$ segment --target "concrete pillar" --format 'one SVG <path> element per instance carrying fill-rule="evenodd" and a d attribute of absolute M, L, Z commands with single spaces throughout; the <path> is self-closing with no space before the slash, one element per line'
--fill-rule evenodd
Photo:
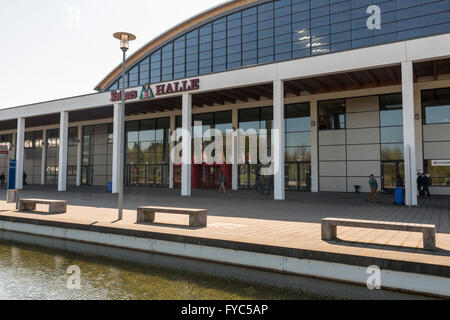
<path fill-rule="evenodd" d="M 318 135 L 318 104 L 316 99 L 314 99 L 310 102 L 311 124 L 311 192 L 315 193 L 319 192 L 319 153 L 318 140 L 319 142 Z"/>
<path fill-rule="evenodd" d="M 192 149 L 192 95 L 185 93 L 182 98 L 182 126 L 183 130 L 182 147 L 182 196 L 191 196 L 191 179 Z"/>
<path fill-rule="evenodd" d="M 115 103 L 114 106 L 113 132 L 113 148 L 112 181 L 112 193 L 116 194 L 119 193 L 119 183 L 121 170 L 120 166 L 121 154 L 121 149 L 122 139 L 124 139 L 124 133 L 120 132 L 121 124 L 123 120 L 122 118 L 123 116 L 122 107 L 121 103 Z"/>
<path fill-rule="evenodd" d="M 59 155 L 59 159 L 58 182 L 58 191 L 63 192 L 67 191 L 67 165 L 68 143 L 68 134 L 69 112 L 60 112 L 60 136 Z"/>
<path fill-rule="evenodd" d="M 238 135 L 236 135 L 233 139 L 233 153 L 232 174 L 232 190 L 238 191 L 239 187 L 238 173 L 239 171 L 238 156 L 239 144 Z M 239 111 L 237 108 L 233 108 L 232 113 L 232 128 L 236 131 L 234 132 L 238 132 L 239 128 Z"/>
<path fill-rule="evenodd" d="M 171 153 L 175 146 L 175 142 L 172 141 L 172 135 L 175 133 L 176 129 L 176 117 L 177 116 L 173 115 L 170 118 L 170 134 L 171 136 L 169 137 L 170 141 L 169 156 L 169 188 L 172 189 L 174 188 L 174 165 L 172 159 Z"/>
<path fill-rule="evenodd" d="M 46 171 L 47 165 L 46 167 L 47 159 L 47 129 L 44 129 L 43 132 L 43 142 L 42 149 L 41 168 L 41 185 L 44 186 L 45 186 L 46 182 Z"/>
<path fill-rule="evenodd" d="M 405 187 L 406 191 L 405 200 L 407 206 L 417 206 L 418 202 L 417 195 L 417 185 L 416 148 L 415 118 L 414 97 L 414 74 L 412 61 L 402 62 L 402 84 L 403 106 L 404 143 L 405 157 Z"/>
<path fill-rule="evenodd" d="M 77 147 L 77 162 L 76 181 L 76 185 L 77 187 L 81 186 L 82 162 L 82 146 L 83 140 L 82 142 L 83 134 L 83 128 L 82 126 L 78 126 L 78 130 Z"/>
<path fill-rule="evenodd" d="M 24 149 L 25 127 L 25 118 L 18 118 L 17 126 L 16 147 L 16 189 L 21 190 L 23 189 L 23 183 L 24 161 Z"/>
<path fill-rule="evenodd" d="M 285 127 L 284 104 L 284 83 L 280 80 L 275 80 L 273 84 L 273 101 L 274 123 L 274 132 L 272 135 L 273 143 L 272 152 L 274 171 L 274 200 L 285 200 Z"/>

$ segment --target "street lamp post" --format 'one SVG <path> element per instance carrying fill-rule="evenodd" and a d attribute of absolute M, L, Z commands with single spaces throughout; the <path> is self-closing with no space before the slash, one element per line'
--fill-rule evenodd
<path fill-rule="evenodd" d="M 119 155 L 119 169 L 120 167 L 118 186 L 119 190 L 118 209 L 118 221 L 123 220 L 123 191 L 124 159 L 124 130 L 125 108 L 125 100 L 126 95 L 125 90 L 125 84 L 126 62 L 126 53 L 129 48 L 129 41 L 134 41 L 137 37 L 132 34 L 123 32 L 118 32 L 113 35 L 116 39 L 120 40 L 120 47 L 123 53 L 122 74 L 122 91 L 121 96 L 122 100 L 121 117 L 119 133 L 120 140 Z"/>

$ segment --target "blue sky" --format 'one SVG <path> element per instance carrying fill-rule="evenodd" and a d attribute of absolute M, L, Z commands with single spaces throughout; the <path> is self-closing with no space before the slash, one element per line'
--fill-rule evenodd
<path fill-rule="evenodd" d="M 15 0 L 3 1 L 0 13 L 0 25 L 3 32 L 0 47 L 0 109 L 60 98 L 92 93 L 95 86 L 115 67 L 121 63 L 121 53 L 118 41 L 111 36 L 115 31 L 126 31 L 136 34 L 138 39 L 131 43 L 129 55 L 155 37 L 177 24 L 205 10 L 224 2 L 224 0 L 167 0 L 163 1 L 149 0 L 130 0 L 124 1 L 110 0 Z"/>

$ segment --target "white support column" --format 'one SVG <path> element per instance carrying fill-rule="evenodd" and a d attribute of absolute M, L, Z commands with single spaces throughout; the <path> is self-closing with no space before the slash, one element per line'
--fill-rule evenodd
<path fill-rule="evenodd" d="M 16 149 L 16 189 L 21 190 L 23 189 L 23 184 L 24 162 L 24 149 L 25 127 L 25 118 L 18 118 L 18 122 L 16 141 L 16 145 L 15 143 Z"/>
<path fill-rule="evenodd" d="M 416 156 L 415 110 L 414 95 L 414 73 L 412 61 L 402 62 L 402 84 L 403 106 L 404 143 L 405 155 L 405 187 L 406 191 L 405 200 L 407 206 L 417 206 L 418 202 L 417 197 L 417 182 L 416 175 L 417 177 Z"/>
<path fill-rule="evenodd" d="M 184 93 L 182 99 L 182 126 L 183 130 L 182 147 L 182 196 L 191 196 L 191 179 L 192 149 L 192 95 Z"/>
<path fill-rule="evenodd" d="M 58 182 L 58 191 L 63 192 L 67 191 L 67 165 L 68 143 L 68 132 L 69 112 L 60 112 L 60 135 L 59 158 Z"/>
<path fill-rule="evenodd" d="M 77 147 L 77 164 L 76 181 L 76 185 L 77 187 L 81 186 L 81 182 L 82 160 L 82 143 L 83 131 L 82 133 L 83 128 L 82 126 L 78 126 L 78 130 Z"/>
<path fill-rule="evenodd" d="M 170 118 L 170 134 L 171 136 L 169 137 L 170 141 L 169 158 L 169 188 L 172 189 L 174 188 L 174 165 L 172 159 L 171 153 L 175 146 L 175 142 L 172 141 L 172 135 L 175 133 L 176 129 L 176 117 L 177 116 L 173 115 Z"/>
<path fill-rule="evenodd" d="M 310 103 L 311 125 L 311 192 L 315 193 L 319 192 L 319 152 L 318 141 L 319 143 L 318 134 L 318 104 L 316 99 L 313 99 Z"/>
<path fill-rule="evenodd" d="M 113 148 L 112 181 L 112 193 L 116 194 L 119 193 L 120 166 L 121 146 L 121 140 L 125 137 L 120 131 L 121 126 L 120 125 L 122 121 L 122 107 L 121 103 L 115 103 L 114 106 L 113 134 Z"/>
<path fill-rule="evenodd" d="M 44 186 L 45 186 L 46 182 L 46 175 L 47 151 L 47 129 L 43 129 L 43 143 L 42 148 L 41 167 L 41 185 Z"/>
<path fill-rule="evenodd" d="M 233 144 L 233 153 L 232 174 L 232 190 L 237 191 L 239 188 L 238 174 L 239 170 L 238 157 L 239 146 L 239 142 L 238 135 L 237 135 L 232 139 L 234 139 Z M 236 131 L 234 132 L 238 132 L 239 128 L 239 111 L 237 108 L 233 108 L 232 113 L 232 128 Z"/>
<path fill-rule="evenodd" d="M 273 101 L 274 123 L 274 127 L 275 131 L 272 135 L 273 141 L 273 146 L 272 151 L 274 170 L 274 200 L 285 200 L 285 128 L 284 105 L 284 83 L 280 80 L 275 80 L 273 84 Z"/>

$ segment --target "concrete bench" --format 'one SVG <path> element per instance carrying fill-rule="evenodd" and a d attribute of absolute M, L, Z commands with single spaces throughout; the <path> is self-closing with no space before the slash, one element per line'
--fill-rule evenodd
<path fill-rule="evenodd" d="M 337 227 L 350 227 L 361 228 L 378 229 L 400 231 L 424 233 L 423 234 L 424 249 L 428 251 L 436 251 L 436 225 L 413 224 L 390 222 L 383 222 L 359 220 L 343 219 L 328 218 L 322 220 L 322 240 L 328 241 L 337 240 Z"/>
<path fill-rule="evenodd" d="M 66 213 L 67 207 L 67 201 L 61 200 L 52 200 L 32 199 L 20 199 L 18 204 L 18 208 L 19 212 L 31 212 L 36 211 L 36 206 L 37 204 L 48 205 L 49 207 L 48 213 L 51 214 L 59 214 Z"/>
<path fill-rule="evenodd" d="M 156 213 L 176 214 L 183 215 L 189 215 L 189 227 L 207 227 L 207 210 L 201 209 L 174 208 L 162 207 L 137 207 L 137 223 L 154 222 Z"/>

